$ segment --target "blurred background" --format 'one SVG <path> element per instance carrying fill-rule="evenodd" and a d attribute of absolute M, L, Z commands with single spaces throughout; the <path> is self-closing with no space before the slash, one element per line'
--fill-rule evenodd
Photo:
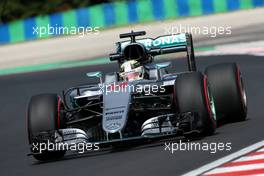
<path fill-rule="evenodd" d="M 41 38 L 46 38 L 59 34 L 49 34 L 41 36 L 33 32 L 33 28 L 50 25 L 51 26 L 70 26 L 79 27 L 77 26 L 88 27 L 86 26 L 94 27 L 98 26 L 102 29 L 110 27 L 114 27 L 131 24 L 165 20 L 170 19 L 176 19 L 184 17 L 198 16 L 235 11 L 245 9 L 251 9 L 264 6 L 264 0 L 70 0 L 16 0 L 0 0 L 0 44 L 6 44 Z"/>
<path fill-rule="evenodd" d="M 4 74 L 45 69 L 56 68 L 60 68 L 65 66 L 69 67 L 78 62 L 78 65 L 82 65 L 93 60 L 94 63 L 109 61 L 107 58 L 110 53 L 115 52 L 115 42 L 119 41 L 119 34 L 134 30 L 138 31 L 144 29 L 147 33 L 147 37 L 155 37 L 166 34 L 181 32 L 189 32 L 193 33 L 194 45 L 197 55 L 199 55 L 198 51 L 216 51 L 220 53 L 231 52 L 251 52 L 250 48 L 254 49 L 262 52 L 262 42 L 256 44 L 256 41 L 263 41 L 264 22 L 263 18 L 264 14 L 264 0 L 41 0 L 0 0 L 0 74 Z M 218 51 L 222 45 L 232 44 L 232 50 Z M 243 46 L 247 51 L 241 50 L 241 45 L 233 45 L 244 42 Z M 187 30 L 193 27 L 194 30 Z M 254 41 L 254 43 L 248 43 Z"/>
<path fill-rule="evenodd" d="M 45 15 L 58 12 L 61 12 L 77 8 L 85 7 L 97 4 L 110 2 L 117 1 L 119 0 L 71 0 L 73 1 L 65 0 L 41 0 L 43 1 L 35 0 L 2 0 L 1 3 L 1 23 L 5 23 L 13 21 L 19 19 L 24 19 L 40 15 Z"/>

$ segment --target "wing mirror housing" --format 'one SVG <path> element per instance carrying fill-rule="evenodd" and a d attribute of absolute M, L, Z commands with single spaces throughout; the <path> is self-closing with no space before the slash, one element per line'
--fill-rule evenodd
<path fill-rule="evenodd" d="M 157 63 L 156 65 L 156 69 L 159 69 L 157 70 L 169 67 L 171 64 L 171 62 L 166 62 L 162 63 Z"/>
<path fill-rule="evenodd" d="M 101 85 L 103 83 L 102 78 L 102 73 L 99 71 L 95 71 L 97 72 L 90 72 L 86 73 L 86 76 L 90 78 L 98 78 L 100 82 Z"/>
<path fill-rule="evenodd" d="M 155 64 L 156 70 L 157 70 L 158 80 L 160 80 L 162 76 L 161 70 L 166 68 L 170 66 L 171 64 L 171 62 L 165 62 L 163 63 L 159 63 Z"/>

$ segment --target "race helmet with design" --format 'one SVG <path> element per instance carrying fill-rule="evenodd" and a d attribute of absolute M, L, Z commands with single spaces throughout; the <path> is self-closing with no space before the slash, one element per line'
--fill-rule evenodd
<path fill-rule="evenodd" d="M 144 70 L 143 66 L 141 66 L 139 62 L 135 60 L 129 60 L 127 61 L 126 61 L 121 65 L 120 70 L 120 76 L 122 80 L 127 81 L 133 81 L 143 79 L 144 74 Z"/>

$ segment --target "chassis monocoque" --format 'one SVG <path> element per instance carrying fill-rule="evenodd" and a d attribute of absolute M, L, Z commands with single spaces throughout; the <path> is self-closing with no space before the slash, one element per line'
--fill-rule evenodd
<path fill-rule="evenodd" d="M 28 136 L 32 155 L 39 160 L 46 160 L 63 157 L 65 150 L 45 150 L 41 152 L 35 145 L 41 143 L 65 143 L 71 145 L 79 143 L 89 143 L 101 146 L 109 146 L 122 143 L 122 142 L 165 138 L 175 136 L 188 136 L 195 134 L 206 136 L 213 134 L 220 120 L 237 121 L 246 119 L 247 109 L 246 96 L 241 74 L 238 65 L 234 63 L 227 63 L 214 65 L 207 68 L 204 74 L 196 70 L 194 54 L 191 34 L 180 34 L 161 36 L 155 39 L 147 38 L 135 39 L 136 36 L 145 35 L 145 31 L 121 34 L 120 38 L 131 37 L 130 41 L 117 42 L 117 52 L 110 55 L 110 61 L 117 61 L 119 65 L 130 59 L 137 60 L 144 66 L 145 72 L 144 80 L 126 81 L 121 79 L 118 72 L 105 74 L 104 79 L 101 72 L 91 72 L 86 75 L 99 80 L 98 83 L 73 87 L 63 92 L 62 98 L 56 94 L 44 94 L 33 96 L 29 104 L 28 113 Z M 179 73 L 168 72 L 169 62 L 156 64 L 152 62 L 155 55 L 179 52 L 187 52 L 188 71 Z"/>

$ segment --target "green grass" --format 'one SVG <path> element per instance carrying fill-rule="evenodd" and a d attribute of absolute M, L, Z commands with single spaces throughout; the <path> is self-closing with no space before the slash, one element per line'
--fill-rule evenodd
<path fill-rule="evenodd" d="M 94 59 L 91 59 L 75 61 L 65 61 L 49 63 L 32 65 L 15 67 L 12 68 L 0 69 L 0 75 L 4 75 L 15 74 L 31 72 L 43 71 L 56 69 L 69 68 L 93 65 L 106 64 L 110 62 L 108 58 L 98 58 Z M 205 47 L 201 48 L 195 48 L 195 51 L 207 51 L 214 50 L 214 47 Z"/>

